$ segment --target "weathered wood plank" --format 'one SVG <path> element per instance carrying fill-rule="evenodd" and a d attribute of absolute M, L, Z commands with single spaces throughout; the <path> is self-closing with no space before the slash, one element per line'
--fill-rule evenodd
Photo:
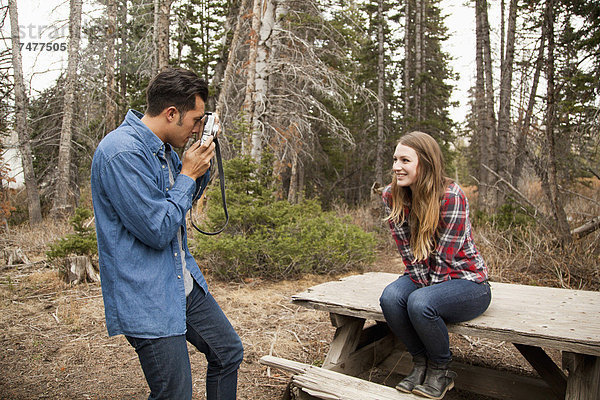
<path fill-rule="evenodd" d="M 553 360 L 549 357 L 545 351 L 539 347 L 519 344 L 515 343 L 515 346 L 526 359 L 535 369 L 541 377 L 550 387 L 550 388 L 558 399 L 564 399 L 567 385 L 567 378 L 561 369 L 557 367 Z"/>
<path fill-rule="evenodd" d="M 596 400 L 600 399 L 600 358 L 594 356 L 570 353 L 564 354 L 564 356 L 568 361 L 564 363 L 569 373 L 569 378 L 567 382 L 567 386 L 565 400 Z"/>
<path fill-rule="evenodd" d="M 364 325 L 365 321 L 364 319 L 357 319 L 341 315 L 333 318 L 332 319 L 338 326 L 323 365 L 324 368 L 330 368 L 343 362 L 347 359 L 350 354 L 356 350 L 360 338 L 360 334 Z"/>
<path fill-rule="evenodd" d="M 422 400 L 423 398 L 415 395 L 402 393 L 393 388 L 360 379 L 329 370 L 272 356 L 265 356 L 260 359 L 260 363 L 269 366 L 286 370 L 295 373 L 292 379 L 292 384 L 299 387 L 304 391 L 312 396 L 322 399 L 349 400 Z"/>
<path fill-rule="evenodd" d="M 357 376 L 381 363 L 392 351 L 396 340 L 394 335 L 391 333 L 386 336 L 367 345 L 348 355 L 348 357 L 341 363 L 327 367 L 329 369 L 352 376 Z"/>
<path fill-rule="evenodd" d="M 502 340 L 529 345 L 554 348 L 573 352 L 600 356 L 600 292 L 594 292 L 500 283 L 492 282 L 492 302 L 488 310 L 481 316 L 473 320 L 448 326 L 451 332 Z M 302 293 L 292 296 L 292 301 L 297 304 L 321 310 L 356 317 L 384 321 L 379 304 L 379 297 L 385 286 L 398 278 L 397 274 L 373 272 L 349 277 L 315 286 Z"/>

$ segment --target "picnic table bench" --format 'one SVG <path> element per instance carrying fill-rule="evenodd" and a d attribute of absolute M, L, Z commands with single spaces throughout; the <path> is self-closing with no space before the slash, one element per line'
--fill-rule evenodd
<path fill-rule="evenodd" d="M 454 362 L 451 368 L 458 372 L 456 387 L 500 399 L 544 400 L 551 399 L 600 400 L 600 292 L 595 292 L 492 282 L 492 303 L 484 314 L 470 321 L 448 325 L 449 332 L 464 335 L 485 338 L 512 343 L 539 374 L 540 378 Z M 412 359 L 388 328 L 379 305 L 379 297 L 385 287 L 398 278 L 397 274 L 371 272 L 317 285 L 291 297 L 294 304 L 328 312 L 336 331 L 322 368 L 307 365 L 269 356 L 260 359 L 263 364 L 290 370 L 295 373 L 294 384 L 305 392 L 302 398 L 341 399 L 406 399 L 423 398 L 414 395 L 401 393 L 392 388 L 354 378 L 374 366 L 406 375 L 412 367 Z M 559 349 L 562 353 L 562 368 L 556 365 L 543 349 Z"/>

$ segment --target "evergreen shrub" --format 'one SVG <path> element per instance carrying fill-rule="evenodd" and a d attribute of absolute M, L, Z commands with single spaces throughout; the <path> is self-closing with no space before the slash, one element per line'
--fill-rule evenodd
<path fill-rule="evenodd" d="M 75 232 L 67 235 L 50 244 L 50 250 L 46 252 L 48 259 L 52 261 L 72 255 L 83 255 L 92 256 L 97 254 L 97 241 L 94 227 L 85 227 L 85 222 L 92 216 L 93 212 L 89 208 L 79 207 L 69 221 Z"/>
<path fill-rule="evenodd" d="M 306 273 L 328 274 L 360 269 L 374 261 L 376 240 L 373 234 L 365 232 L 346 218 L 341 218 L 330 212 L 324 212 L 317 200 L 305 200 L 298 204 L 291 204 L 284 200 L 277 200 L 272 187 L 272 174 L 268 167 L 260 167 L 249 157 L 228 160 L 224 166 L 227 186 L 226 193 L 230 216 L 229 227 L 216 237 L 196 234 L 190 248 L 196 259 L 218 277 L 225 279 L 240 279 L 254 277 L 273 279 L 286 279 Z M 213 229 L 221 225 L 224 220 L 220 198 L 220 186 L 214 183 L 207 191 L 206 217 L 203 224 Z M 262 165 L 269 165 L 268 158 Z"/>

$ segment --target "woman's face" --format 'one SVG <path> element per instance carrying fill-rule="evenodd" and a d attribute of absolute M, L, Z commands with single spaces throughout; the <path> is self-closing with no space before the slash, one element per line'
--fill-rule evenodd
<path fill-rule="evenodd" d="M 405 187 L 411 187 L 417 181 L 418 156 L 416 152 L 413 148 L 400 144 L 398 144 L 395 151 L 393 161 L 393 169 L 397 182 L 398 186 Z"/>

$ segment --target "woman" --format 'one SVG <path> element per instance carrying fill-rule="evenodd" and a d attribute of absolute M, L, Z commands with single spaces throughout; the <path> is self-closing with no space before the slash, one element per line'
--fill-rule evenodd
<path fill-rule="evenodd" d="M 434 399 L 441 399 L 447 391 L 453 388 L 456 373 L 447 369 L 451 359 L 446 323 L 454 323 L 475 318 L 486 310 L 491 300 L 491 293 L 487 278 L 487 268 L 473 241 L 468 213 L 468 204 L 466 196 L 457 184 L 444 176 L 443 156 L 437 142 L 430 136 L 421 132 L 411 132 L 400 139 L 395 150 L 393 166 L 393 181 L 383 192 L 390 227 L 406 268 L 404 275 L 386 287 L 381 296 L 380 303 L 385 318 L 390 328 L 406 346 L 413 358 L 413 371 L 395 387 L 402 392 L 410 392 Z"/>

